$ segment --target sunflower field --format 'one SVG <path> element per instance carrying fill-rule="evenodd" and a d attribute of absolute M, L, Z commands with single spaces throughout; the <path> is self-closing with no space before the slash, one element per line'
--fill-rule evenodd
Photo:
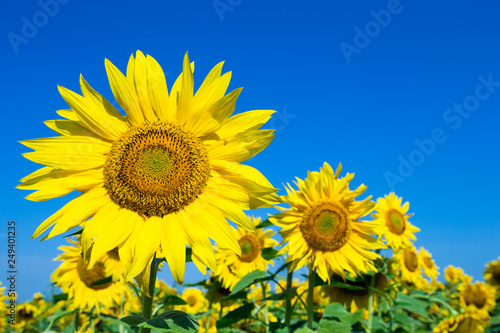
<path fill-rule="evenodd" d="M 186 53 L 181 74 L 169 90 L 162 68 L 154 58 L 139 51 L 130 58 L 124 74 L 107 59 L 105 68 L 118 109 L 80 77 L 81 94 L 58 87 L 69 108 L 57 112 L 62 119 L 45 121 L 58 136 L 21 141 L 34 151 L 23 154 L 27 159 L 44 166 L 22 179 L 18 189 L 35 190 L 25 198 L 35 201 L 44 201 L 76 191 L 81 193 L 40 224 L 32 236 L 45 239 L 65 234 L 56 259 L 60 264 L 50 278 L 60 292 L 47 296 L 37 293 L 31 301 L 17 304 L 12 309 L 4 287 L 0 288 L 2 330 L 8 332 L 281 332 L 370 332 L 424 332 L 447 333 L 500 332 L 500 259 L 486 264 L 483 281 L 474 281 L 459 267 L 438 268 L 429 251 L 416 242 L 418 227 L 412 224 L 409 204 L 393 192 L 374 200 L 364 184 L 351 190 L 354 173 L 344 172 L 340 163 L 334 170 L 326 161 L 319 171 L 309 171 L 304 179 L 297 178 L 285 186 L 286 195 L 278 196 L 278 191 L 259 170 L 243 163 L 262 151 L 274 138 L 274 130 L 261 128 L 272 118 L 273 110 L 257 110 L 233 113 L 241 88 L 226 93 L 232 72 L 222 73 L 222 63 L 215 65 L 195 93 L 193 75 L 194 65 Z M 185 265 L 191 261 L 206 278 L 196 283 L 184 283 Z M 157 270 L 169 270 L 177 283 L 172 287 L 157 278 Z M 274 208 L 276 212 L 264 218 L 251 217 L 251 210 L 259 208 Z"/>

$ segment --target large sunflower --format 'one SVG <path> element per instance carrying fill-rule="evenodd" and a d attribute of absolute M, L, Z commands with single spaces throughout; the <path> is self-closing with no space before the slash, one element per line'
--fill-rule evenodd
<path fill-rule="evenodd" d="M 72 245 L 58 247 L 64 252 L 54 260 L 58 260 L 63 261 L 59 267 L 52 273 L 51 280 L 61 288 L 63 292 L 68 294 L 68 299 L 70 300 L 72 308 L 77 308 L 81 311 L 86 309 L 90 310 L 95 307 L 98 314 L 101 310 L 101 307 L 108 309 L 120 303 L 123 295 L 126 290 L 126 284 L 120 281 L 113 282 L 111 278 L 109 282 L 105 280 L 112 277 L 106 274 L 108 262 L 113 259 L 104 254 L 103 260 L 98 262 L 91 268 L 85 263 L 81 254 L 81 248 L 78 242 L 68 239 Z M 115 263 L 111 265 L 117 266 Z"/>
<path fill-rule="evenodd" d="M 278 245 L 278 242 L 270 238 L 275 233 L 268 229 L 264 230 L 261 228 L 255 229 L 255 232 L 249 231 L 239 227 L 236 232 L 236 237 L 241 249 L 241 255 L 236 254 L 235 252 L 229 249 L 225 249 L 218 247 L 216 251 L 217 269 L 215 273 L 218 278 L 221 282 L 223 287 L 231 290 L 242 277 L 255 270 L 259 269 L 265 271 L 269 265 L 273 265 L 273 261 L 264 259 L 261 252 L 265 249 Z M 254 226 L 260 225 L 261 219 L 252 217 L 252 222 Z"/>
<path fill-rule="evenodd" d="M 42 223 L 32 237 L 37 237 L 50 227 L 55 226 L 45 238 L 57 235 L 85 222 L 82 240 L 85 259 L 92 265 L 108 251 L 118 247 L 120 258 L 128 269 L 127 281 L 137 276 L 147 267 L 160 247 L 177 282 L 182 283 L 184 277 L 186 245 L 193 248 L 193 260 L 206 274 L 206 265 L 215 271 L 214 252 L 209 238 L 240 254 L 240 247 L 226 218 L 251 231 L 253 226 L 243 210 L 270 206 L 279 202 L 276 190 L 258 170 L 240 163 L 252 157 L 265 148 L 273 139 L 273 130 L 259 130 L 275 111 L 261 110 L 245 112 L 230 117 L 241 89 L 237 89 L 225 95 L 231 76 L 231 71 L 221 76 L 222 62 L 214 67 L 194 95 L 193 67 L 185 53 L 183 71 L 168 93 L 164 72 L 154 58 L 137 51 L 136 56 L 131 55 L 125 76 L 107 59 L 105 64 L 113 95 L 124 111 L 124 115 L 80 77 L 82 96 L 62 87 L 58 90 L 72 109 L 58 111 L 59 115 L 67 119 L 47 121 L 46 125 L 62 136 L 24 141 L 22 143 L 36 151 L 24 154 L 26 158 L 46 166 L 23 178 L 18 188 L 38 190 L 26 197 L 31 200 L 41 201 L 64 195 L 75 190 L 82 193 Z"/>
<path fill-rule="evenodd" d="M 378 234 L 384 238 L 387 242 L 388 246 L 395 250 L 409 246 L 411 242 L 410 239 L 415 240 L 414 233 L 420 231 L 420 229 L 412 225 L 407 219 L 414 214 L 408 214 L 409 206 L 409 202 L 402 203 L 402 198 L 395 195 L 392 191 L 389 195 L 385 195 L 384 198 L 378 198 L 376 207 L 373 216 L 378 226 L 376 230 Z"/>
<path fill-rule="evenodd" d="M 484 278 L 486 283 L 495 288 L 496 288 L 498 294 L 499 292 L 500 294 L 500 256 L 496 261 L 488 262 L 487 267 L 484 272 Z"/>
<path fill-rule="evenodd" d="M 324 281 L 330 280 L 330 276 L 334 273 L 344 277 L 346 271 L 357 274 L 371 270 L 376 271 L 373 261 L 381 256 L 370 250 L 384 248 L 383 244 L 370 235 L 374 234 L 374 223 L 358 220 L 373 211 L 374 203 L 370 201 L 371 197 L 358 201 L 354 200 L 365 191 L 366 186 L 362 185 L 354 190 L 349 190 L 349 184 L 355 174 L 348 174 L 342 178 L 338 178 L 341 168 L 340 164 L 335 173 L 329 164 L 325 162 L 320 172 L 310 172 L 305 180 L 297 179 L 298 190 L 293 189 L 289 183 L 286 189 L 289 195 L 283 197 L 283 201 L 292 205 L 287 209 L 281 208 L 282 212 L 268 219 L 273 223 L 281 227 L 280 233 L 283 237 L 283 243 L 288 243 L 280 252 L 288 251 L 287 262 L 292 262 L 291 269 L 295 269 L 309 263 Z"/>

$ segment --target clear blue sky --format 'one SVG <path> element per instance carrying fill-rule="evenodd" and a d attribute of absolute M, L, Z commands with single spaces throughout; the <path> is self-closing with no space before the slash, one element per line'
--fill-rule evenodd
<path fill-rule="evenodd" d="M 2 135 L 0 257 L 2 270 L 6 271 L 6 242 L 7 220 L 17 221 L 18 289 L 21 301 L 30 298 L 34 292 L 47 290 L 50 274 L 59 265 L 53 260 L 64 241 L 62 236 L 43 242 L 29 238 L 38 224 L 69 200 L 67 196 L 39 204 L 22 199 L 30 192 L 13 189 L 20 179 L 39 167 L 20 155 L 28 150 L 16 141 L 54 135 L 41 121 L 59 118 L 54 111 L 68 107 L 57 92 L 57 84 L 79 92 L 78 76 L 81 72 L 90 84 L 107 98 L 112 99 L 104 67 L 106 57 L 124 71 L 129 55 L 139 49 L 156 58 L 167 73 L 169 88 L 181 70 L 183 54 L 187 51 L 196 64 L 194 76 L 198 86 L 211 67 L 225 59 L 224 71 L 234 71 L 230 88 L 244 87 L 237 106 L 237 112 L 255 109 L 274 109 L 278 111 L 271 125 L 277 129 L 276 137 L 269 147 L 247 163 L 261 170 L 277 188 L 297 177 L 304 178 L 308 170 L 318 170 L 325 160 L 334 166 L 342 161 L 345 171 L 355 172 L 355 185 L 364 183 L 375 198 L 394 191 L 410 203 L 413 224 L 421 228 L 416 245 L 427 247 L 442 268 L 449 264 L 462 267 L 476 279 L 481 280 L 485 263 L 500 257 L 498 201 L 500 149 L 500 38 L 499 3 L 485 0 L 471 2 L 410 0 L 392 1 L 256 1 L 242 0 L 192 1 L 118 1 L 42 0 L 38 1 L 5 1 L 0 4 L 0 34 Z M 201 276 L 190 268 L 187 281 L 198 280 Z M 162 278 L 172 281 L 168 273 L 160 273 Z M 5 273 L 0 273 L 0 281 L 6 283 Z"/>

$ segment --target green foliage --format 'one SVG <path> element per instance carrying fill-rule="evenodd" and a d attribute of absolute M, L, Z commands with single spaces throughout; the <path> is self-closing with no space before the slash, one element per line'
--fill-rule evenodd
<path fill-rule="evenodd" d="M 196 332 L 198 330 L 199 326 L 198 322 L 188 314 L 181 311 L 174 310 L 163 313 L 157 317 L 144 321 L 136 326 L 154 329 L 163 332 L 190 333 Z"/>
<path fill-rule="evenodd" d="M 217 329 L 219 329 L 230 326 L 244 319 L 249 318 L 251 313 L 254 308 L 254 304 L 249 302 L 236 309 L 231 311 L 224 316 L 216 322 Z"/>

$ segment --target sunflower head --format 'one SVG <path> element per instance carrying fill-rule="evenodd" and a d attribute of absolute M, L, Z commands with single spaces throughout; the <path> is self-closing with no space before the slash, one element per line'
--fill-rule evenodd
<path fill-rule="evenodd" d="M 472 278 L 468 275 L 464 273 L 463 269 L 449 265 L 449 266 L 445 268 L 444 275 L 445 279 L 449 284 L 454 285 L 461 283 L 469 284 L 471 282 Z"/>
<path fill-rule="evenodd" d="M 427 282 L 422 275 L 422 264 L 418 253 L 416 248 L 412 244 L 412 246 L 397 250 L 394 254 L 393 270 L 399 272 L 400 277 L 401 281 L 413 284 L 418 288 L 424 289 L 427 288 L 428 283 Z"/>
<path fill-rule="evenodd" d="M 127 286 L 121 281 L 113 282 L 112 276 L 107 274 L 107 263 L 113 260 L 106 256 L 91 267 L 83 259 L 81 255 L 81 247 L 79 242 L 68 239 L 72 246 L 63 246 L 59 248 L 63 253 L 55 259 L 62 261 L 61 265 L 54 271 L 51 277 L 52 281 L 60 287 L 64 292 L 68 294 L 68 299 L 71 303 L 71 307 L 80 309 L 80 311 L 95 309 L 99 314 L 101 307 L 107 308 L 111 308 L 120 302 L 122 296 Z"/>
<path fill-rule="evenodd" d="M 282 228 L 279 233 L 283 236 L 283 243 L 288 243 L 279 253 L 288 252 L 287 262 L 292 262 L 291 269 L 296 269 L 308 263 L 316 269 L 320 277 L 326 282 L 334 272 L 344 278 L 345 270 L 356 275 L 371 270 L 376 271 L 373 261 L 381 256 L 370 250 L 384 248 L 383 244 L 369 235 L 374 234 L 374 223 L 360 220 L 372 211 L 374 203 L 370 201 L 370 197 L 357 201 L 355 199 L 365 191 L 366 186 L 362 185 L 353 191 L 348 188 L 354 174 L 348 174 L 340 179 L 341 165 L 337 168 L 336 172 L 325 162 L 320 172 L 310 172 L 305 180 L 297 179 L 298 190 L 293 189 L 289 183 L 286 189 L 289 195 L 283 196 L 283 201 L 290 204 L 290 209 L 281 208 L 282 212 L 273 216 L 268 220 Z"/>
<path fill-rule="evenodd" d="M 273 110 L 254 110 L 233 115 L 240 88 L 226 94 L 232 72 L 222 74 L 222 63 L 217 64 L 208 74 L 196 92 L 194 91 L 193 64 L 186 53 L 182 65 L 182 72 L 169 90 L 163 70 L 154 58 L 139 51 L 129 60 L 125 74 L 107 59 L 105 65 L 112 92 L 119 106 L 115 107 L 80 77 L 81 95 L 59 86 L 60 93 L 71 108 L 57 113 L 65 119 L 47 121 L 46 125 L 61 136 L 23 141 L 21 143 L 35 150 L 23 156 L 45 166 L 23 178 L 18 188 L 37 191 L 27 196 L 30 200 L 41 201 L 65 195 L 73 191 L 82 193 L 40 224 L 32 237 L 37 237 L 53 226 L 46 239 L 65 232 L 79 225 L 83 225 L 82 244 L 84 259 L 91 269 L 110 251 L 117 249 L 119 259 L 125 265 L 128 281 L 139 278 L 141 288 L 148 292 L 146 276 L 153 258 L 165 257 L 176 281 L 182 284 L 185 270 L 185 246 L 192 247 L 192 260 L 204 275 L 208 267 L 215 272 L 215 258 L 211 241 L 240 255 L 242 249 L 228 220 L 247 230 L 254 230 L 254 225 L 243 211 L 258 208 L 269 207 L 280 202 L 277 191 L 259 171 L 242 163 L 263 150 L 274 138 L 273 129 L 260 129 L 271 117 Z M 243 247 L 247 261 L 252 261 L 252 242 L 244 242 Z"/>
<path fill-rule="evenodd" d="M 236 237 L 242 253 L 239 255 L 228 249 L 217 247 L 216 252 L 217 268 L 215 274 L 220 282 L 222 283 L 222 287 L 231 290 L 242 277 L 253 271 L 258 269 L 262 270 L 266 270 L 269 265 L 273 265 L 273 261 L 265 259 L 262 254 L 262 250 L 278 245 L 278 242 L 270 238 L 275 234 L 270 229 L 256 228 L 254 232 L 246 230 L 242 228 L 238 228 L 236 232 Z M 254 227 L 258 226 L 261 222 L 261 218 L 252 217 L 251 219 Z"/>
<path fill-rule="evenodd" d="M 484 272 L 484 278 L 487 284 L 497 289 L 497 293 L 500 293 L 500 257 L 495 261 L 489 262 Z"/>
<path fill-rule="evenodd" d="M 392 191 L 389 195 L 377 199 L 377 204 L 373 216 L 377 225 L 377 234 L 387 241 L 388 246 L 395 250 L 411 245 L 411 240 L 416 240 L 414 233 L 420 231 L 420 229 L 412 225 L 408 220 L 413 214 L 408 214 L 409 206 L 409 202 L 402 204 L 402 198 L 395 195 Z"/>
<path fill-rule="evenodd" d="M 208 300 L 204 296 L 201 290 L 194 288 L 186 288 L 180 296 L 187 304 L 180 306 L 179 310 L 189 313 L 194 314 L 206 311 L 208 308 Z"/>
<path fill-rule="evenodd" d="M 460 298 L 462 306 L 466 307 L 470 307 L 477 310 L 482 312 L 487 313 L 491 311 L 495 308 L 496 291 L 493 287 L 481 282 L 477 282 L 472 284 L 468 283 L 464 283 L 459 287 L 460 293 Z"/>
<path fill-rule="evenodd" d="M 476 312 L 466 311 L 465 313 L 454 316 L 443 320 L 433 329 L 432 333 L 479 333 L 484 332 L 484 329 L 487 324 L 487 317 L 484 316 L 484 314 Z"/>
<path fill-rule="evenodd" d="M 439 267 L 436 266 L 431 254 L 424 248 L 420 247 L 419 255 L 421 264 L 425 275 L 429 276 L 433 281 L 437 278 Z"/>

